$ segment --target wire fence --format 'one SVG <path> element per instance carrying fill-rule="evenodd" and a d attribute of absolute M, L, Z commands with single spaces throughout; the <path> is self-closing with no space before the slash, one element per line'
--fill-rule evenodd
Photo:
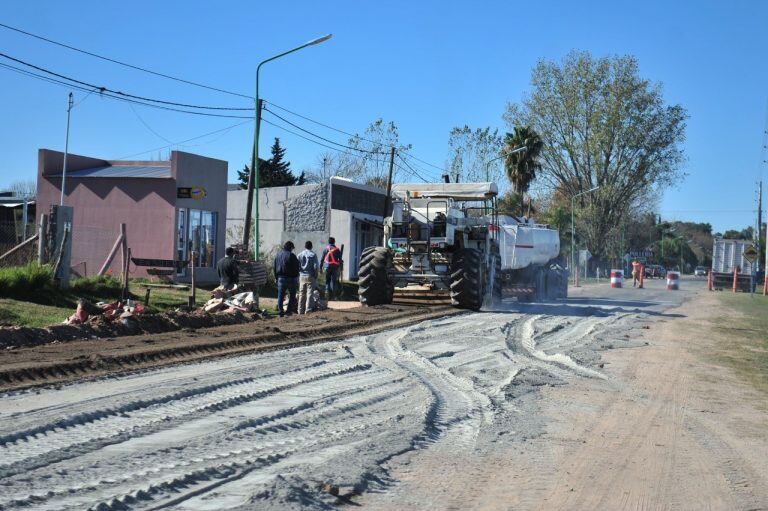
<path fill-rule="evenodd" d="M 28 223 L 25 230 L 24 225 L 21 221 L 4 221 L 0 223 L 0 255 L 6 254 L 27 239 L 33 236 L 37 233 L 37 228 L 34 223 Z M 20 266 L 25 265 L 36 260 L 37 256 L 37 242 L 32 242 L 4 258 L 0 259 L 0 267 Z"/>

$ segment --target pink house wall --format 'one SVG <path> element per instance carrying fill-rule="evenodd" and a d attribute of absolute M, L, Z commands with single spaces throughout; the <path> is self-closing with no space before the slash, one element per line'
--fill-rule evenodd
<path fill-rule="evenodd" d="M 119 233 L 120 223 L 127 223 L 127 240 L 133 256 L 143 258 L 173 259 L 174 255 L 176 179 L 129 178 L 76 178 L 68 176 L 66 182 L 65 205 L 74 206 L 72 267 L 76 267 L 84 262 L 88 276 L 97 273 Z M 60 174 L 63 153 L 40 149 L 39 154 L 38 183 L 38 216 L 49 211 L 51 204 L 59 204 L 61 178 L 45 176 L 52 174 Z M 68 155 L 68 170 L 75 170 L 106 165 L 106 161 L 72 155 Z M 146 276 L 145 268 L 131 268 L 132 276 Z M 113 272 L 119 272 L 119 257 L 112 262 Z M 152 165 L 167 164 L 170 168 L 170 162 L 145 162 Z"/>

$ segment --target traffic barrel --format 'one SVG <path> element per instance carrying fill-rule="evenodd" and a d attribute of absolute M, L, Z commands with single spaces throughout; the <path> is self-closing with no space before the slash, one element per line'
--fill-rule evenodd
<path fill-rule="evenodd" d="M 611 288 L 622 288 L 623 278 L 623 270 L 619 269 L 612 269 L 610 273 L 611 279 Z"/>
<path fill-rule="evenodd" d="M 667 290 L 679 290 L 680 272 L 674 271 L 668 271 L 667 274 Z"/>

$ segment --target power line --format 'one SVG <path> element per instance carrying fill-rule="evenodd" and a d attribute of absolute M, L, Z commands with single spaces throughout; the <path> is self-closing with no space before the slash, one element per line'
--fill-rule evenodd
<path fill-rule="evenodd" d="M 107 57 L 85 50 L 78 48 L 14 27 L 1 23 L 0 26 L 4 28 L 62 47 L 106 61 L 151 74 L 157 76 L 202 88 L 253 100 L 254 97 L 230 91 L 199 83 L 162 73 Z"/>
<path fill-rule="evenodd" d="M 107 92 L 133 99 L 186 108 L 191 108 L 211 110 L 244 111 L 253 111 L 255 108 L 209 106 L 189 104 L 151 98 L 126 93 L 103 86 L 99 86 L 70 77 L 14 57 L 0 52 L 0 56 L 12 61 L 56 77 L 103 92 Z"/>
<path fill-rule="evenodd" d="M 103 92 L 97 87 L 88 88 L 75 84 L 42 75 L 13 66 L 6 64 L 0 63 L 0 67 L 8 69 L 33 78 L 60 85 L 73 89 L 89 93 L 94 92 L 98 92 L 101 97 L 127 102 L 153 108 L 201 116 L 224 118 L 252 119 L 252 116 L 235 115 L 193 111 L 135 100 L 126 97 L 116 96 L 108 92 Z"/>
<path fill-rule="evenodd" d="M 429 183 L 430 181 L 426 179 L 420 174 L 415 170 L 411 166 L 398 152 L 397 155 L 406 167 L 411 171 L 410 173 L 416 177 L 417 177 L 426 183 Z"/>
<path fill-rule="evenodd" d="M 357 134 L 354 134 L 336 127 L 332 126 L 289 109 L 271 102 L 269 102 L 270 105 L 281 110 L 298 117 L 318 125 L 345 135 L 375 144 L 380 143 L 369 139 L 367 139 Z M 406 151 L 398 151 L 398 154 L 403 154 L 413 159 L 443 172 L 445 172 L 444 168 L 433 164 L 417 157 Z"/>
<path fill-rule="evenodd" d="M 363 149 L 357 148 L 347 145 L 339 143 L 316 134 L 290 121 L 270 110 L 264 107 L 263 106 L 263 111 L 266 111 L 273 115 L 284 122 L 297 129 L 303 132 L 313 136 L 319 139 L 324 141 L 341 147 L 350 150 L 371 154 L 385 154 L 381 151 L 374 151 Z"/>
<path fill-rule="evenodd" d="M 277 128 L 320 146 L 339 152 L 352 155 L 351 156 L 362 158 L 366 158 L 366 156 L 361 154 L 357 154 L 351 153 L 340 148 L 329 145 L 310 138 L 306 136 L 284 127 L 276 123 L 270 121 L 262 117 L 260 121 Z"/>
<path fill-rule="evenodd" d="M 281 106 L 274 103 L 265 101 L 267 103 L 281 110 L 298 117 L 318 125 L 337 132 L 348 136 L 353 138 L 357 138 L 371 143 L 377 144 L 378 142 L 362 137 L 358 134 L 354 134 L 313 119 L 304 115 L 298 113 Z"/>
<path fill-rule="evenodd" d="M 158 147 L 124 156 L 119 157 L 114 159 L 119 160 L 125 159 L 144 154 L 180 145 L 212 135 L 230 130 L 253 121 L 253 119 L 249 119 L 249 120 L 237 123 L 233 125 L 213 131 L 200 135 L 178 142 L 172 143 L 168 145 Z"/>

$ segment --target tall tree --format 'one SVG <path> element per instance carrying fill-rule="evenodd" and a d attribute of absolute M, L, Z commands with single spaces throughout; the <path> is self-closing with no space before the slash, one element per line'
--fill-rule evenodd
<path fill-rule="evenodd" d="M 286 150 L 281 146 L 279 138 L 276 137 L 271 149 L 271 156 L 269 160 L 259 159 L 259 188 L 266 188 L 280 186 L 287 186 L 300 185 L 306 183 L 305 173 L 303 172 L 297 177 L 292 172 L 290 168 L 290 162 L 285 161 L 285 154 Z M 250 170 L 247 164 L 242 171 L 238 171 L 238 179 L 240 188 L 246 189 Z"/>
<path fill-rule="evenodd" d="M 509 104 L 504 117 L 510 126 L 529 126 L 538 132 L 545 144 L 541 152 L 540 177 L 550 186 L 559 187 L 570 197 L 596 186 L 601 188 L 594 193 L 580 195 L 577 201 L 581 214 L 580 231 L 591 253 L 601 256 L 605 253 L 604 241 L 615 226 L 621 225 L 629 211 L 641 196 L 651 189 L 675 182 L 680 177 L 684 158 L 681 145 L 684 140 L 687 114 L 681 105 L 666 105 L 662 95 L 662 88 L 639 75 L 637 60 L 631 56 L 594 58 L 589 52 L 572 51 L 561 62 L 541 61 L 532 70 L 532 91 L 518 104 Z"/>
<path fill-rule="evenodd" d="M 515 191 L 522 194 L 528 191 L 532 182 L 536 177 L 536 170 L 540 167 L 539 156 L 543 147 L 543 143 L 537 133 L 529 127 L 519 127 L 515 126 L 512 133 L 506 133 L 503 151 L 506 174 Z M 517 152 L 512 152 L 523 147 L 525 147 L 525 151 Z"/>
<path fill-rule="evenodd" d="M 348 178 L 376 186 L 386 185 L 388 175 L 390 148 L 394 146 L 397 152 L 402 153 L 411 149 L 412 145 L 400 143 L 398 128 L 393 121 L 386 122 L 380 118 L 369 124 L 362 136 L 357 134 L 349 139 L 348 145 L 354 149 L 341 154 L 339 157 L 342 164 L 348 171 Z M 398 181 L 403 176 L 396 165 L 393 172 L 393 181 Z"/>
<path fill-rule="evenodd" d="M 512 133 L 506 133 L 503 151 L 506 174 L 515 192 L 521 195 L 521 208 L 523 207 L 525 194 L 529 189 L 531 184 L 536 177 L 536 171 L 540 166 L 538 159 L 544 144 L 537 133 L 529 127 L 519 127 L 515 126 Z M 513 152 L 523 147 L 525 151 Z M 525 214 L 521 209 L 521 215 Z"/>
<path fill-rule="evenodd" d="M 490 127 L 473 129 L 465 125 L 461 127 L 454 127 L 449 133 L 449 166 L 451 177 L 454 181 L 468 182 L 489 181 L 499 181 L 503 176 L 500 163 L 497 157 L 502 146 L 502 140 L 496 128 L 492 131 Z"/>

